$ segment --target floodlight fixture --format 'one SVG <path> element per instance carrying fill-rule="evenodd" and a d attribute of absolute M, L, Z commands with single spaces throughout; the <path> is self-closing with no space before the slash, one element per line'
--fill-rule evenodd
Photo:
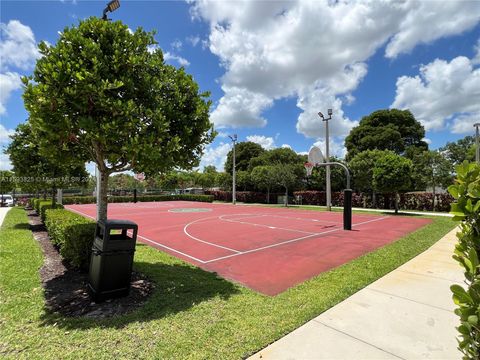
<path fill-rule="evenodd" d="M 109 2 L 106 7 L 103 11 L 103 14 L 102 19 L 104 20 L 108 20 L 107 15 L 108 12 L 112 12 L 116 10 L 120 7 L 120 1 L 118 0 L 113 0 Z"/>
<path fill-rule="evenodd" d="M 322 112 L 318 112 L 318 114 L 323 120 L 324 116 Z"/>
<path fill-rule="evenodd" d="M 333 114 L 333 110 L 332 109 L 328 109 L 328 115 L 332 116 L 331 115 Z"/>

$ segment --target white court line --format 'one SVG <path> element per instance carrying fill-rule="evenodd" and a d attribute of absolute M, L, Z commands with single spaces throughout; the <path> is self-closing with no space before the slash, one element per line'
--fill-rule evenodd
<path fill-rule="evenodd" d="M 268 216 L 281 218 L 298 220 L 305 221 L 318 222 L 322 222 L 335 224 L 339 225 L 343 224 L 341 222 L 337 222 L 333 221 L 323 220 L 308 218 L 290 217 L 286 216 L 282 216 L 274 214 L 266 214 L 262 216 Z"/>
<path fill-rule="evenodd" d="M 275 226 L 261 224 L 248 222 L 232 220 L 224 218 L 224 216 L 231 216 L 229 215 L 222 215 L 218 217 L 219 219 L 225 221 L 230 222 L 243 224 L 255 226 L 264 227 L 271 229 L 278 229 L 282 230 L 295 232 L 307 234 L 315 234 L 317 233 L 293 229 L 279 227 L 275 227 Z M 258 215 L 259 217 L 264 215 Z"/>
<path fill-rule="evenodd" d="M 241 255 L 255 252 L 271 248 L 298 241 L 308 238 L 329 233 L 335 232 L 344 229 L 339 228 L 319 233 L 316 233 L 302 237 L 266 246 L 258 248 L 245 251 L 238 254 L 233 254 L 213 259 L 207 261 L 204 263 L 209 263 Z M 361 225 L 376 221 L 382 220 L 388 218 L 389 216 L 383 217 L 351 225 L 352 227 Z"/>
<path fill-rule="evenodd" d="M 147 238 L 141 235 L 137 234 L 137 237 L 141 238 L 145 241 L 152 243 L 169 250 L 176 253 L 180 254 L 186 257 L 190 258 L 203 264 L 207 262 L 187 254 L 175 249 L 169 247 L 160 243 Z M 95 218 L 89 215 L 73 209 L 69 208 L 66 208 L 69 210 L 92 219 L 95 220 Z"/>
<path fill-rule="evenodd" d="M 240 251 L 230 248 L 213 243 L 199 239 L 192 235 L 187 231 L 187 228 L 191 225 L 198 222 L 203 221 L 201 220 L 215 219 L 219 218 L 218 215 L 216 216 L 203 218 L 195 220 L 185 225 L 183 230 L 186 235 L 192 239 L 209 245 L 227 250 L 233 252 L 237 253 L 241 253 Z"/>

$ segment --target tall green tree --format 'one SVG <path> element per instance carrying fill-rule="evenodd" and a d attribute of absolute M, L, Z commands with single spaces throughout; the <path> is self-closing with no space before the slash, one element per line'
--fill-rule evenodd
<path fill-rule="evenodd" d="M 433 209 L 435 209 L 435 202 L 436 188 L 439 187 L 446 189 L 453 184 L 453 165 L 440 151 L 425 151 L 412 159 L 412 178 L 413 182 L 416 186 L 415 190 L 424 190 L 428 187 L 432 187 L 433 199 Z"/>
<path fill-rule="evenodd" d="M 374 208 L 376 205 L 376 192 L 373 183 L 373 170 L 378 159 L 388 153 L 394 154 L 393 152 L 389 151 L 376 150 L 369 150 L 363 151 L 354 156 L 348 164 L 352 174 L 354 189 L 364 192 L 372 192 L 372 201 Z"/>
<path fill-rule="evenodd" d="M 395 212 L 398 213 L 398 193 L 409 189 L 411 182 L 411 174 L 412 164 L 411 160 L 391 152 L 386 152 L 375 162 L 375 166 L 373 169 L 373 185 L 375 190 L 379 192 L 395 192 Z"/>
<path fill-rule="evenodd" d="M 271 165 L 276 163 L 287 164 L 304 164 L 304 156 L 298 154 L 291 149 L 287 148 L 276 148 L 269 150 L 265 151 L 258 156 L 251 159 L 249 165 L 249 169 L 250 171 L 257 166 L 266 166 Z"/>
<path fill-rule="evenodd" d="M 289 188 L 291 191 L 293 187 L 298 183 L 299 179 L 297 175 L 299 166 L 296 166 L 292 164 L 285 164 L 277 163 L 272 166 L 272 172 L 273 178 L 276 184 L 282 187 L 285 191 L 285 201 L 283 205 L 288 206 L 288 200 Z"/>
<path fill-rule="evenodd" d="M 425 135 L 424 127 L 417 121 L 409 110 L 387 109 L 389 110 L 378 110 L 362 118 L 358 126 L 353 128 L 345 140 L 345 145 L 347 149 L 347 159 L 350 160 L 357 154 L 366 150 L 390 150 L 398 154 L 403 154 L 409 146 L 413 146 L 428 150 L 428 145 L 423 139 Z"/>
<path fill-rule="evenodd" d="M 472 136 L 467 136 L 455 142 L 448 142 L 444 147 L 440 148 L 440 150 L 454 166 L 461 164 L 465 161 L 473 162 L 475 159 L 475 138 Z"/>
<path fill-rule="evenodd" d="M 259 190 L 267 190 L 267 203 L 270 203 L 270 192 L 275 183 L 274 169 L 272 165 L 267 166 L 258 166 L 253 169 L 250 176 L 251 176 L 252 181 Z"/>
<path fill-rule="evenodd" d="M 43 153 L 55 154 L 57 150 L 68 151 L 73 158 L 97 163 L 100 174 L 100 189 L 99 216 L 101 220 L 107 219 L 107 199 L 108 179 L 110 174 L 130 170 L 151 175 L 177 167 L 187 169 L 197 166 L 205 145 L 211 142 L 214 135 L 209 118 L 209 93 L 200 93 L 197 83 L 184 70 L 165 64 L 160 48 L 150 51 L 156 44 L 152 34 L 139 29 L 132 33 L 128 27 L 120 22 L 103 21 L 97 18 L 90 18 L 80 22 L 78 26 L 65 28 L 56 44 L 52 46 L 42 42 L 39 47 L 41 55 L 37 63 L 32 77 L 24 78 L 25 87 L 24 101 L 30 116 L 32 127 L 38 135 Z"/>
<path fill-rule="evenodd" d="M 236 171 L 245 171 L 249 170 L 249 164 L 251 159 L 257 157 L 266 151 L 258 144 L 253 142 L 248 141 L 246 142 L 241 142 L 237 143 L 235 148 L 236 158 Z M 227 158 L 224 167 L 226 173 L 232 174 L 233 164 L 233 149 L 227 154 Z"/>
<path fill-rule="evenodd" d="M 85 169 L 85 164 L 79 161 L 75 162 L 71 161 L 57 161 L 52 157 L 40 154 L 39 140 L 33 131 L 28 121 L 17 126 L 15 132 L 11 137 L 12 141 L 8 146 L 5 152 L 9 155 L 16 176 L 19 180 L 19 185 L 23 190 L 30 191 L 37 191 L 41 189 L 50 189 L 53 202 L 55 203 L 55 195 L 56 189 L 66 187 L 73 185 L 85 185 L 88 180 L 88 174 Z"/>

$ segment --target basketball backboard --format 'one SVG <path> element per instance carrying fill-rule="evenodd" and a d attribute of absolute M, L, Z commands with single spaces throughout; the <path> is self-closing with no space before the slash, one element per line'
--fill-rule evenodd
<path fill-rule="evenodd" d="M 314 165 L 322 163 L 325 161 L 324 157 L 320 149 L 316 146 L 312 146 L 309 151 L 308 156 L 308 162 L 313 163 Z"/>

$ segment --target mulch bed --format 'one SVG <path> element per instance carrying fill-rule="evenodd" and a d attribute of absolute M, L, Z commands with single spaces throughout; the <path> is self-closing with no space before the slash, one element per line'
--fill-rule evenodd
<path fill-rule="evenodd" d="M 40 243 L 44 256 L 44 264 L 39 272 L 45 292 L 45 307 L 51 312 L 71 317 L 80 317 L 103 318 L 127 313 L 136 309 L 143 305 L 154 289 L 154 283 L 139 273 L 133 272 L 130 292 L 129 296 L 110 300 L 100 303 L 93 302 L 88 293 L 87 288 L 88 274 L 70 267 L 62 261 L 62 257 L 50 241 L 48 234 L 40 218 L 34 210 L 27 210 L 31 230 L 35 239 Z"/>

